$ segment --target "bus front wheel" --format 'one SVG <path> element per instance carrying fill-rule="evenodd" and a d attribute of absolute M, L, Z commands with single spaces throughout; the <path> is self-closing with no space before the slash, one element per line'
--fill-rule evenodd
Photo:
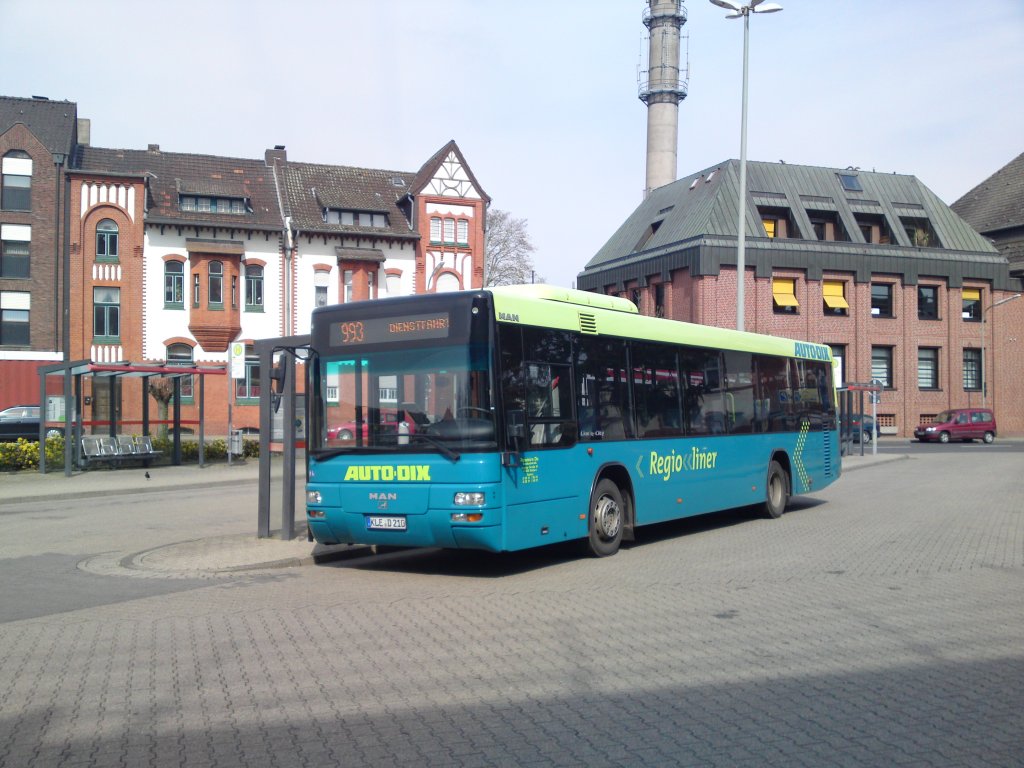
<path fill-rule="evenodd" d="M 764 505 L 764 510 L 767 517 L 774 519 L 779 518 L 785 510 L 789 499 L 789 479 L 787 473 L 777 461 L 773 460 L 769 463 L 766 486 L 766 499 Z"/>
<path fill-rule="evenodd" d="M 606 478 L 598 482 L 591 496 L 589 511 L 588 536 L 588 549 L 594 556 L 603 557 L 615 554 L 618 550 L 622 539 L 625 513 L 625 507 L 620 489 L 613 481 Z"/>

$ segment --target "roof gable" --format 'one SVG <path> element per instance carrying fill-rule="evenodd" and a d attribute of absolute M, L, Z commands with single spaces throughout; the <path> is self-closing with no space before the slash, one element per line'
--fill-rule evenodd
<path fill-rule="evenodd" d="M 489 203 L 490 199 L 483 190 L 454 140 L 451 140 L 434 154 L 419 170 L 412 181 L 411 190 L 413 194 L 423 194 L 471 199 L 481 199 Z"/>

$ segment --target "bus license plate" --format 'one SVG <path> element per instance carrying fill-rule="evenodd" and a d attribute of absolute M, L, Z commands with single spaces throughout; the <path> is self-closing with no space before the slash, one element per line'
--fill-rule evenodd
<path fill-rule="evenodd" d="M 393 516 L 368 516 L 366 519 L 366 526 L 368 530 L 393 530 L 402 531 L 406 530 L 406 518 Z"/>

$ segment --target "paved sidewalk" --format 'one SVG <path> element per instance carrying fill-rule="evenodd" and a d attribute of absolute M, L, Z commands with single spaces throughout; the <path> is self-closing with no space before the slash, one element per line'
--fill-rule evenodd
<path fill-rule="evenodd" d="M 257 458 L 242 461 L 210 463 L 203 467 L 193 464 L 178 466 L 167 465 L 150 467 L 104 468 L 77 470 L 69 477 L 64 475 L 63 468 L 42 474 L 37 471 L 27 471 L 12 473 L 0 473 L 0 504 L 18 503 L 48 499 L 63 499 L 122 494 L 145 493 L 172 488 L 190 488 L 243 483 L 257 483 L 259 468 Z"/>
<path fill-rule="evenodd" d="M 201 538 L 147 549 L 141 540 L 138 551 L 105 554 L 82 563 L 83 570 L 104 575 L 119 575 L 150 578 L 216 578 L 254 571 L 292 567 L 374 554 L 374 548 L 359 545 L 324 546 L 307 540 L 303 503 L 303 465 L 300 459 L 296 475 L 296 538 L 288 541 L 279 538 L 259 539 L 253 530 L 242 530 L 233 535 Z M 237 489 L 241 484 L 250 485 L 255 495 L 259 473 L 259 460 L 251 459 L 229 465 L 225 462 L 206 465 L 160 466 L 150 468 L 100 469 L 78 472 L 67 478 L 62 472 L 42 474 L 35 472 L 0 474 L 0 506 L 127 494 L 144 494 L 174 490 L 221 487 Z M 904 454 L 871 454 L 869 445 L 862 457 L 856 445 L 854 454 L 843 457 L 843 473 L 907 458 Z M 271 463 L 277 485 L 272 485 L 272 493 L 279 493 L 280 458 L 275 458 Z"/>

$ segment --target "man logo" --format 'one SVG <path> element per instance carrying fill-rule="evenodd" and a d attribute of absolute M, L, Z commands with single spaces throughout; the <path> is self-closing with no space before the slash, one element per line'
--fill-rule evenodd
<path fill-rule="evenodd" d="M 397 501 L 398 495 L 394 492 L 371 492 L 367 495 L 370 501 L 376 501 L 376 508 L 379 510 L 387 510 L 391 501 Z"/>

